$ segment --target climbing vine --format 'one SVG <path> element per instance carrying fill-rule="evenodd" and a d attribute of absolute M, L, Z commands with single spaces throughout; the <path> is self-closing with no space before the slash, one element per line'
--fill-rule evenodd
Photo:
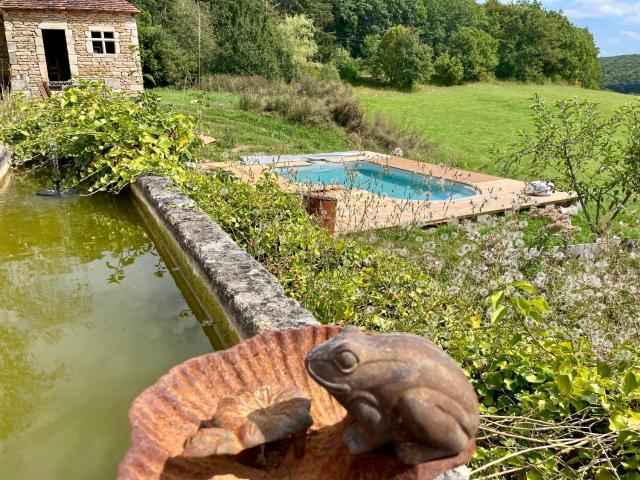
<path fill-rule="evenodd" d="M 12 112 L 0 126 L 0 143 L 5 143 L 14 149 L 14 164 L 19 167 L 47 168 L 53 163 L 59 163 L 63 184 L 67 186 L 84 187 L 89 194 L 101 191 L 118 192 L 142 175 L 152 173 L 170 176 L 179 183 L 184 176 L 186 163 L 194 160 L 199 141 L 195 133 L 196 120 L 191 117 L 162 108 L 156 95 L 146 93 L 133 97 L 121 92 L 115 92 L 99 82 L 81 81 L 77 87 L 69 88 L 47 100 L 16 95 L 12 100 Z"/>

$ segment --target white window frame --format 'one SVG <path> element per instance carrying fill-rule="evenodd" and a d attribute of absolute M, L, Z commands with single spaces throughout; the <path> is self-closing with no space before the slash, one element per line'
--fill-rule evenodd
<path fill-rule="evenodd" d="M 91 26 L 86 34 L 87 38 L 87 49 L 89 53 L 96 57 L 105 57 L 110 58 L 117 57 L 120 53 L 120 45 L 119 34 L 114 27 L 100 26 Z M 106 44 L 114 44 L 114 53 L 107 53 Z M 94 43 L 100 43 L 102 52 L 95 52 L 94 47 Z M 113 38 L 106 38 L 104 33 L 111 34 Z M 94 37 L 94 34 L 99 34 L 99 37 Z"/>

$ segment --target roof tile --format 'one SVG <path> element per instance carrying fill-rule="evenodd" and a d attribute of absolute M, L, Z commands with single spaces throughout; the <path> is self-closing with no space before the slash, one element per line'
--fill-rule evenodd
<path fill-rule="evenodd" d="M 125 0 L 0 0 L 0 9 L 11 10 L 67 10 L 86 11 L 109 12 L 122 12 L 135 14 L 140 13 L 138 9 Z"/>

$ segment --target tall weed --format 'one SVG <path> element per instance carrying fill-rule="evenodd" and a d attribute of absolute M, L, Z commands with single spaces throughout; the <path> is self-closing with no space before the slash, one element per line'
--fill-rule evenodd
<path fill-rule="evenodd" d="M 421 157 L 435 152 L 435 146 L 424 141 L 420 134 L 408 128 L 400 128 L 385 121 L 379 117 L 372 120 L 367 117 L 354 97 L 350 87 L 339 81 L 325 81 L 312 76 L 305 76 L 290 84 L 271 82 L 266 90 L 263 84 L 250 92 L 240 80 L 236 83 L 230 81 L 228 86 L 234 92 L 242 94 L 239 105 L 242 110 L 264 113 L 276 114 L 292 122 L 321 127 L 334 125 L 345 129 L 361 147 L 390 151 L 399 148 L 406 152 L 419 152 Z"/>

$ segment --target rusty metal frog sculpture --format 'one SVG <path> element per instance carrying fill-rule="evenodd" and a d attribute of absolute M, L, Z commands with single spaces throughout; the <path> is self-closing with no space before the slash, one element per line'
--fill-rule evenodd
<path fill-rule="evenodd" d="M 393 444 L 398 458 L 406 464 L 413 465 L 457 455 L 467 450 L 475 437 L 479 424 L 478 402 L 473 388 L 463 372 L 446 353 L 430 341 L 414 335 L 402 334 L 366 335 L 357 328 L 349 327 L 329 341 L 319 345 L 310 352 L 305 361 L 309 374 L 345 407 L 355 421 L 347 430 L 343 439 L 351 454 L 356 455 L 370 452 L 387 443 Z"/>

